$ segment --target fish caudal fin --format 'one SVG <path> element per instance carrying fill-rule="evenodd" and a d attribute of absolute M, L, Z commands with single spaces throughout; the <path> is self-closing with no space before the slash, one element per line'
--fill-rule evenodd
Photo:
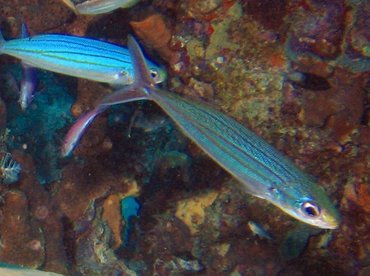
<path fill-rule="evenodd" d="M 81 138 L 85 131 L 95 118 L 96 116 L 105 111 L 108 107 L 109 106 L 103 106 L 99 105 L 99 106 L 81 116 L 74 124 L 69 130 L 65 138 L 61 148 L 61 155 L 62 157 L 66 157 L 70 155 L 79 142 Z"/>
<path fill-rule="evenodd" d="M 136 40 L 133 36 L 129 35 L 128 38 L 128 48 L 132 57 L 133 63 L 134 63 L 135 79 L 135 83 L 140 84 L 151 85 L 155 86 L 155 83 L 151 77 L 142 51 L 139 45 Z"/>
<path fill-rule="evenodd" d="M 96 108 L 80 117 L 71 128 L 67 134 L 62 145 L 61 154 L 64 157 L 70 155 L 79 142 L 83 134 L 95 118 L 96 116 L 105 111 L 108 107 L 112 105 L 141 100 L 150 100 L 150 88 L 155 88 L 155 82 L 151 77 L 142 52 L 139 45 L 133 37 L 129 35 L 128 40 L 128 45 L 130 53 L 134 62 L 135 78 L 134 83 L 131 85 L 118 90 L 104 97 Z"/>
<path fill-rule="evenodd" d="M 152 87 L 154 88 L 156 84 L 151 76 L 149 71 L 143 54 L 139 45 L 133 36 L 129 35 L 128 38 L 128 47 L 133 60 L 134 68 L 135 79 L 133 84 L 129 86 L 125 87 L 110 94 L 103 98 L 100 105 L 112 105 L 124 103 L 133 101 L 142 100 L 150 100 L 149 91 L 144 87 Z"/>

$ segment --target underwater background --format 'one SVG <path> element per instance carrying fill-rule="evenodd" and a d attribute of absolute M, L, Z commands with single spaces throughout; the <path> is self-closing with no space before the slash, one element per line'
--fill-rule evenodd
<path fill-rule="evenodd" d="M 0 262 L 69 275 L 370 275 L 370 1 L 362 0 L 178 0 L 143 0 L 132 7 L 94 16 L 77 14 L 61 0 L 33 0 L 11 1 L 0 0 L 1 31 L 6 40 L 20 37 L 22 23 L 26 23 L 31 34 L 60 33 L 91 37 L 126 46 L 128 33 L 138 38 L 148 57 L 164 67 L 168 74 L 165 86 L 169 91 L 197 101 L 203 101 L 234 118 L 266 140 L 307 172 L 316 177 L 340 212 L 342 221 L 337 230 L 323 230 L 299 222 L 265 201 L 241 192 L 240 184 L 182 134 L 169 117 L 154 102 L 142 101 L 117 105 L 103 113 L 92 124 L 70 158 L 61 158 L 60 149 L 65 134 L 79 116 L 94 107 L 100 99 L 115 89 L 105 84 L 37 70 L 38 85 L 31 105 L 24 111 L 19 107 L 17 85 L 22 79 L 20 61 L 6 55 L 0 55 L 0 159 L 10 155 L 21 168 L 19 174 L 8 175 L 9 158 L 0 163 Z"/>

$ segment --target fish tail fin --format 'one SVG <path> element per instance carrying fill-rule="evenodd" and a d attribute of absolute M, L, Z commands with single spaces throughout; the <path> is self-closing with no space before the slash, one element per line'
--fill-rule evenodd
<path fill-rule="evenodd" d="M 128 37 L 128 48 L 132 57 L 134 66 L 135 80 L 134 85 L 141 86 L 147 86 L 147 85 L 151 86 L 155 86 L 155 83 L 150 75 L 150 71 L 149 71 L 142 51 L 138 43 L 134 37 L 130 35 Z"/>
<path fill-rule="evenodd" d="M 128 38 L 128 47 L 133 60 L 134 68 L 135 79 L 133 84 L 125 87 L 110 94 L 103 98 L 100 104 L 103 105 L 112 105 L 135 101 L 140 100 L 151 100 L 150 93 L 144 88 L 150 87 L 154 88 L 156 84 L 151 76 L 149 71 L 143 54 L 141 50 L 139 45 L 133 37 L 129 35 Z"/>
<path fill-rule="evenodd" d="M 104 106 L 100 105 L 98 106 L 92 110 L 84 114 L 80 117 L 78 119 L 69 130 L 65 137 L 64 141 L 63 141 L 60 153 L 61 153 L 61 157 L 66 157 L 70 155 L 77 145 L 82 137 L 82 136 L 90 124 L 92 123 L 96 116 L 105 111 L 108 107 L 109 106 Z"/>
<path fill-rule="evenodd" d="M 61 155 L 64 157 L 70 155 L 73 150 L 77 145 L 83 134 L 87 128 L 95 118 L 99 114 L 105 111 L 108 107 L 112 105 L 141 100 L 146 100 L 151 99 L 150 94 L 150 88 L 155 86 L 155 82 L 151 77 L 142 52 L 139 45 L 133 37 L 129 35 L 128 40 L 128 46 L 134 63 L 135 79 L 133 84 L 129 86 L 126 86 L 104 97 L 96 108 L 79 118 L 69 131 L 66 137 L 61 150 Z"/>

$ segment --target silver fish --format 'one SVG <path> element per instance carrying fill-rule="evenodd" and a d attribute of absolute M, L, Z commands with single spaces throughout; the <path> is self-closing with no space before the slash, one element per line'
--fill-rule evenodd
<path fill-rule="evenodd" d="M 144 99 L 153 100 L 169 115 L 183 132 L 187 136 L 200 147 L 215 161 L 232 175 L 240 181 L 245 191 L 250 194 L 268 201 L 295 218 L 309 224 L 322 228 L 332 229 L 337 228 L 340 222 L 339 214 L 321 187 L 317 185 L 313 178 L 301 171 L 295 164 L 285 157 L 265 141 L 236 121 L 222 113 L 203 104 L 190 101 L 175 94 L 158 88 L 151 78 L 144 58 L 139 46 L 133 38 L 129 37 L 129 48 L 135 62 L 135 81 L 132 85 L 117 91 L 105 97 L 101 102 L 100 106 L 106 106 Z"/>
<path fill-rule="evenodd" d="M 272 238 L 270 234 L 260 225 L 257 223 L 253 221 L 249 221 L 248 224 L 248 226 L 253 233 L 253 234 L 265 239 L 270 240 L 272 240 Z"/>

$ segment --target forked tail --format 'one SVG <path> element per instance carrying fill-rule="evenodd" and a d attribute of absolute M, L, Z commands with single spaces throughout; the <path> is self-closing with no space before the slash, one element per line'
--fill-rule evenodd
<path fill-rule="evenodd" d="M 142 52 L 139 45 L 133 37 L 129 35 L 128 40 L 128 46 L 134 62 L 135 74 L 135 80 L 133 84 L 129 86 L 127 86 L 104 97 L 96 108 L 80 117 L 71 128 L 68 132 L 64 140 L 61 151 L 62 158 L 71 154 L 74 149 L 78 144 L 82 136 L 88 127 L 97 116 L 112 105 L 141 100 L 151 100 L 150 93 L 150 89 L 155 87 L 155 83 L 151 77 Z"/>

